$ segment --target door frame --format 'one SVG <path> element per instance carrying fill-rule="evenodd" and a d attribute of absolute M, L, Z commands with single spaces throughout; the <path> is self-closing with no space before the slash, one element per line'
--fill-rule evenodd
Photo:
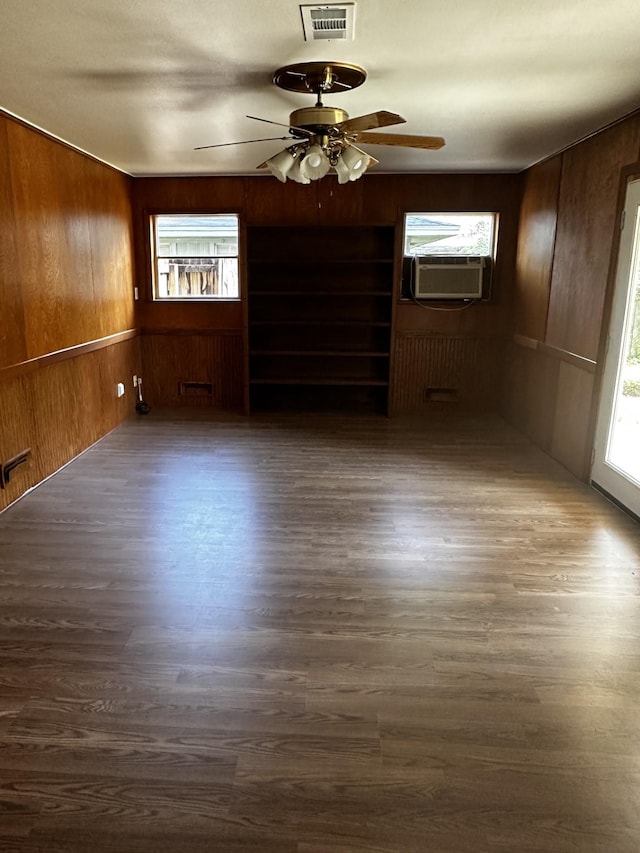
<path fill-rule="evenodd" d="M 604 368 L 607 351 L 616 282 L 619 255 L 622 233 L 621 223 L 629 184 L 640 179 L 640 160 L 621 168 L 613 235 L 605 292 L 601 329 L 590 417 L 591 454 L 589 468 L 589 483 L 630 514 L 636 518 L 635 514 L 593 480 L 591 471 L 596 451 L 595 442 L 600 403 L 603 391 Z"/>

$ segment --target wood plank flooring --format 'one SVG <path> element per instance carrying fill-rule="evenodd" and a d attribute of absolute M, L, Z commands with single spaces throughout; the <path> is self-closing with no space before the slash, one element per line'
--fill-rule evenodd
<path fill-rule="evenodd" d="M 0 517 L 0 850 L 21 853 L 237 853 L 636 853 L 640 848 L 640 526 L 575 479 L 498 419 L 467 417 L 410 421 L 335 416 L 234 418 L 198 413 L 155 412 L 128 422 Z"/>

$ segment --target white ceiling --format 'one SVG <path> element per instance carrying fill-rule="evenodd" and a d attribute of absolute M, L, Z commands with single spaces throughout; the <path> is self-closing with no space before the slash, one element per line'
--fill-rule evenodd
<path fill-rule="evenodd" d="M 247 113 L 287 123 L 290 110 L 313 104 L 313 97 L 282 91 L 270 82 L 274 70 L 282 65 L 312 60 L 340 60 L 364 66 L 369 75 L 363 86 L 350 92 L 327 96 L 324 103 L 344 109 L 352 116 L 383 109 L 402 114 L 408 122 L 388 131 L 445 136 L 447 145 L 440 152 L 372 146 L 367 150 L 381 161 L 376 172 L 509 171 L 525 167 L 640 106 L 640 3 L 636 0 L 431 0 L 357 0 L 355 41 L 304 42 L 298 0 L 7 0 L 3 0 L 0 17 L 0 107 L 132 175 L 253 174 L 256 165 L 285 146 L 285 142 L 257 143 L 196 152 L 194 146 L 284 135 L 287 130 L 250 120 Z"/>

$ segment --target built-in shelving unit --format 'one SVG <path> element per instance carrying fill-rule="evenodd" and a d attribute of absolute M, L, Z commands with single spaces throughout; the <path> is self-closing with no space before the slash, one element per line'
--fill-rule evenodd
<path fill-rule="evenodd" d="M 387 411 L 393 286 L 394 228 L 390 226 L 352 227 L 250 227 L 247 232 L 249 347 L 249 400 L 251 410 L 272 409 L 339 409 Z"/>

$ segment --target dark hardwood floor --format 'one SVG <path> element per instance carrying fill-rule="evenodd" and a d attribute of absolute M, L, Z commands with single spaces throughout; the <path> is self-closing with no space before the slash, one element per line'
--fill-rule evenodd
<path fill-rule="evenodd" d="M 0 516 L 0 851 L 36 853 L 235 853 L 638 853 L 640 843 L 640 526 L 564 471 L 496 418 L 433 419 L 427 422 L 332 416 L 235 418 L 155 412 L 130 421 Z"/>

